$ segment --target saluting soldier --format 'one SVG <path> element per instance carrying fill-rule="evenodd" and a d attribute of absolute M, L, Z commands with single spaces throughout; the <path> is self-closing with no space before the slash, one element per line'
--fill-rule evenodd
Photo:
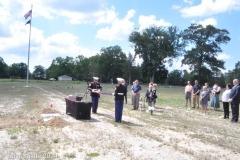
<path fill-rule="evenodd" d="M 121 78 L 117 78 L 118 84 L 115 89 L 115 95 L 114 93 L 115 97 L 115 121 L 121 123 L 122 119 L 123 106 L 124 102 L 124 98 L 126 94 L 127 91 L 125 86 L 122 85 L 122 83 L 123 79 Z"/>
<path fill-rule="evenodd" d="M 100 92 L 102 89 L 102 87 L 98 81 L 99 78 L 97 77 L 93 77 L 93 82 L 90 83 L 88 89 L 90 91 L 90 95 L 93 103 L 92 109 L 92 113 L 97 113 L 98 103 L 100 96 Z"/>

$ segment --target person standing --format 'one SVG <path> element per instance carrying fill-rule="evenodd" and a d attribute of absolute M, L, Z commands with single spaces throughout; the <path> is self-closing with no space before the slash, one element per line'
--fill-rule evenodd
<path fill-rule="evenodd" d="M 126 88 L 123 84 L 122 86 L 123 79 L 121 78 L 117 78 L 118 84 L 115 89 L 115 95 L 114 93 L 115 97 L 115 122 L 117 122 L 121 123 L 122 119 L 123 106 L 124 102 L 124 97 L 127 98 L 125 97 L 127 90 Z"/>
<path fill-rule="evenodd" d="M 100 96 L 100 92 L 102 89 L 102 87 L 98 81 L 99 78 L 97 77 L 93 77 L 93 82 L 90 83 L 88 89 L 90 91 L 90 95 L 92 99 L 93 104 L 92 109 L 92 113 L 97 113 L 98 103 Z"/>
<path fill-rule="evenodd" d="M 155 83 L 151 86 L 153 86 L 152 89 L 152 104 L 153 102 L 152 107 L 155 107 L 157 96 L 157 84 Z"/>
<path fill-rule="evenodd" d="M 111 77 L 111 84 L 113 84 L 113 79 Z"/>
<path fill-rule="evenodd" d="M 148 90 L 146 92 L 145 97 L 149 107 L 152 107 L 153 102 L 152 104 L 152 102 L 153 98 L 152 100 L 153 90 L 152 92 L 153 85 L 149 85 Z"/>
<path fill-rule="evenodd" d="M 240 87 L 238 79 L 234 79 L 233 82 L 234 87 L 231 89 L 229 102 L 231 103 L 232 115 L 231 123 L 232 122 L 238 122 L 239 112 L 240 95 Z"/>
<path fill-rule="evenodd" d="M 193 87 L 193 108 L 196 108 L 196 104 L 197 105 L 197 109 L 199 109 L 199 96 L 201 88 L 201 87 L 198 82 L 198 80 L 195 80 L 195 85 Z"/>
<path fill-rule="evenodd" d="M 188 100 L 189 102 L 190 108 L 191 106 L 191 100 L 192 86 L 190 81 L 187 81 L 187 84 L 185 88 L 185 96 L 186 102 L 185 106 L 189 105 L 188 104 Z"/>
<path fill-rule="evenodd" d="M 122 85 L 126 87 L 126 91 L 125 100 L 126 105 L 127 103 L 127 95 L 128 89 L 127 91 L 128 85 L 128 84 L 123 78 Z"/>
<path fill-rule="evenodd" d="M 137 110 L 139 107 L 139 101 L 140 97 L 141 87 L 139 84 L 138 80 L 135 80 L 135 85 L 133 87 L 132 92 L 133 92 L 134 106 L 132 110 Z"/>
<path fill-rule="evenodd" d="M 206 81 L 205 85 L 207 89 L 207 93 L 208 101 L 211 101 L 210 100 L 210 96 L 211 90 L 208 83 Z M 207 103 L 206 109 L 207 111 L 208 103 L 208 102 Z"/>
<path fill-rule="evenodd" d="M 133 81 L 133 84 L 131 88 L 131 98 L 132 104 L 134 107 L 134 95 L 133 88 L 135 84 L 135 81 Z"/>
<path fill-rule="evenodd" d="M 217 85 L 219 84 L 215 83 L 215 85 L 213 87 L 212 92 L 211 90 L 212 94 L 211 107 L 213 107 L 215 111 L 216 110 L 218 109 L 216 108 L 220 108 L 220 103 L 219 96 L 221 91 L 221 87 Z"/>
<path fill-rule="evenodd" d="M 223 92 L 222 97 L 220 101 L 221 102 L 223 103 L 224 115 L 223 119 L 224 118 L 225 119 L 229 119 L 229 102 L 228 102 L 230 98 L 230 95 L 232 86 L 230 83 L 226 85 L 226 90 Z"/>
<path fill-rule="evenodd" d="M 205 86 L 203 86 L 203 91 L 201 92 L 201 96 L 200 103 L 202 106 L 202 114 L 205 114 L 206 115 L 207 104 L 208 100 L 208 96 L 206 95 L 208 95 L 207 91 L 207 87 Z"/>

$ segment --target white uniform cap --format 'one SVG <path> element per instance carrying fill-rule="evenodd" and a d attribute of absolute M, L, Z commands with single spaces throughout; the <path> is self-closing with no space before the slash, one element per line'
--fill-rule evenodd
<path fill-rule="evenodd" d="M 125 79 L 121 78 L 117 78 L 117 81 L 121 81 L 121 82 Z"/>
<path fill-rule="evenodd" d="M 97 77 L 93 77 L 94 80 L 98 80 L 100 78 Z"/>

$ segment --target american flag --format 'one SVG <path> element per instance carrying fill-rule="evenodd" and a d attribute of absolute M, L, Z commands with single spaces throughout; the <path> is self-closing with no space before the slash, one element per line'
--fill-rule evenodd
<path fill-rule="evenodd" d="M 32 10 L 31 10 L 24 15 L 25 19 L 27 19 L 30 15 L 31 17 L 32 11 Z"/>

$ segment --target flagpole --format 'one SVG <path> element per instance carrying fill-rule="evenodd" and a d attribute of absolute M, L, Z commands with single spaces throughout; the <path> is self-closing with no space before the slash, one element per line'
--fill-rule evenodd
<path fill-rule="evenodd" d="M 31 18 L 30 23 L 30 27 L 29 40 L 28 53 L 28 59 L 27 70 L 27 74 L 26 87 L 30 87 L 28 86 L 29 72 L 29 65 L 30 51 L 30 42 L 31 34 L 31 30 L 32 16 L 33 15 L 31 12 Z M 33 5 L 31 5 L 31 11 L 32 12 Z"/>

